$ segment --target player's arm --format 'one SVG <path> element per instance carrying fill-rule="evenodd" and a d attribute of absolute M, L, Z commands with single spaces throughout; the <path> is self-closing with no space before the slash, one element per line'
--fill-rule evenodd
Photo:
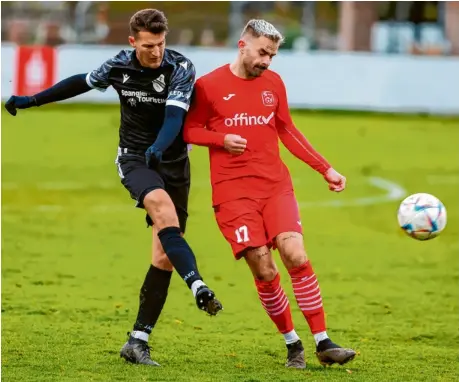
<path fill-rule="evenodd" d="M 49 88 L 41 92 L 31 96 L 11 96 L 6 103 L 5 107 L 10 114 L 14 116 L 17 114 L 17 109 L 26 109 L 31 107 L 38 106 L 71 98 L 87 92 L 92 89 L 86 82 L 86 74 L 77 74 L 61 81 Z"/>
<path fill-rule="evenodd" d="M 195 69 L 193 65 L 190 61 L 184 61 L 184 65 L 177 65 L 171 77 L 168 95 L 165 106 L 165 116 L 162 126 L 154 143 L 146 150 L 146 161 L 149 167 L 161 161 L 162 155 L 172 144 L 181 131 L 185 117 L 190 105 L 190 101 L 195 79 Z"/>
<path fill-rule="evenodd" d="M 193 98 L 190 109 L 186 118 L 183 135 L 185 142 L 201 146 L 211 147 L 224 148 L 232 154 L 242 154 L 246 146 L 247 141 L 238 135 L 221 133 L 207 129 L 206 126 L 211 115 L 212 111 L 212 106 L 206 94 L 205 88 L 200 80 L 198 80 L 194 89 Z"/>
<path fill-rule="evenodd" d="M 296 157 L 324 176 L 325 180 L 329 183 L 330 190 L 338 192 L 345 188 L 346 178 L 334 170 L 327 160 L 315 150 L 311 144 L 306 138 L 295 126 L 291 117 L 287 99 L 287 95 L 284 83 L 280 81 L 278 96 L 278 111 L 276 117 L 276 126 L 278 133 L 280 139 L 286 148 Z"/>
<path fill-rule="evenodd" d="M 11 96 L 5 105 L 5 107 L 10 114 L 14 116 L 18 113 L 16 109 L 24 109 L 36 106 L 41 106 L 46 104 L 60 101 L 75 97 L 94 89 L 105 91 L 110 85 L 108 78 L 111 67 L 121 59 L 123 52 L 106 61 L 98 68 L 91 72 L 74 75 L 63 80 L 43 91 L 31 96 Z"/>

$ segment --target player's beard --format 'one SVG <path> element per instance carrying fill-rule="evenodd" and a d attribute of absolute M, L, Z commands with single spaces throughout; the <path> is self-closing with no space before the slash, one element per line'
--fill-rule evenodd
<path fill-rule="evenodd" d="M 244 63 L 244 67 L 248 77 L 256 78 L 257 77 L 261 76 L 267 68 L 263 66 L 259 65 L 255 65 L 246 63 Z"/>
<path fill-rule="evenodd" d="M 257 77 L 262 75 L 267 68 L 267 67 L 256 65 L 254 67 L 254 72 L 255 72 Z"/>

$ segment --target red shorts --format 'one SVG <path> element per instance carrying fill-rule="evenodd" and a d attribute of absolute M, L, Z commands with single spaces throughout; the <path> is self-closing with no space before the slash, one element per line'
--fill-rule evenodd
<path fill-rule="evenodd" d="M 297 232 L 302 234 L 302 229 L 298 205 L 293 191 L 289 191 L 264 199 L 251 199 L 245 198 L 222 203 L 214 207 L 215 216 L 220 230 L 231 246 L 236 259 L 240 259 L 245 249 L 260 247 L 265 245 L 275 248 L 275 239 L 280 233 L 289 232 Z"/>

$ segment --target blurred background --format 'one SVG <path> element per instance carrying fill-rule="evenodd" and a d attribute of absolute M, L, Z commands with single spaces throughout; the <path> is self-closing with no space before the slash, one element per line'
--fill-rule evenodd
<path fill-rule="evenodd" d="M 169 2 L 113 1 L 92 2 L 84 1 L 1 2 L 2 52 L 2 101 L 12 93 L 22 95 L 33 94 L 72 74 L 91 71 L 124 48 L 128 48 L 129 19 L 136 11 L 146 8 L 157 8 L 164 11 L 169 20 L 170 30 L 167 41 L 168 47 L 178 50 L 192 60 L 196 68 L 198 77 L 234 59 L 239 35 L 246 22 L 252 18 L 263 18 L 273 23 L 286 37 L 281 53 L 270 66 L 282 76 L 287 86 L 290 107 L 299 108 L 341 109 L 448 114 L 459 114 L 459 1 L 444 2 L 436 1 L 341 1 L 264 1 L 216 2 L 186 1 Z M 106 93 L 90 92 L 67 102 L 87 102 L 118 103 L 116 91 L 110 90 Z"/>
<path fill-rule="evenodd" d="M 384 1 L 378 2 L 326 1 L 316 2 L 312 1 L 234 2 L 225 1 L 213 2 L 160 2 L 132 1 L 126 2 L 50 1 L 22 2 L 2 2 L 2 40 L 22 44 L 44 44 L 53 46 L 72 43 L 85 44 L 125 44 L 128 31 L 128 21 L 131 14 L 142 8 L 152 7 L 162 9 L 168 17 L 171 31 L 167 42 L 172 45 L 221 47 L 234 46 L 243 25 L 249 18 L 264 18 L 274 23 L 286 36 L 286 43 L 283 48 L 297 51 L 322 50 L 367 51 L 385 53 L 438 55 L 459 55 L 459 2 L 421 1 Z"/>

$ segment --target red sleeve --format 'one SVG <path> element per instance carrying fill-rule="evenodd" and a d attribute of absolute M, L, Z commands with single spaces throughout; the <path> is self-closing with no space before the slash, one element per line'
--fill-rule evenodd
<path fill-rule="evenodd" d="M 208 130 L 206 125 L 211 115 L 212 106 L 210 102 L 208 101 L 202 81 L 198 80 L 195 85 L 192 103 L 186 117 L 184 126 L 183 135 L 185 142 L 202 146 L 211 146 L 224 147 L 224 138 L 226 134 Z"/>
<path fill-rule="evenodd" d="M 278 89 L 278 108 L 276 116 L 276 126 L 279 137 L 287 149 L 296 157 L 323 175 L 331 166 L 324 157 L 321 156 L 312 146 L 302 133 L 297 129 L 292 121 L 288 105 L 287 96 L 285 86 L 281 79 L 279 79 L 280 83 Z"/>

